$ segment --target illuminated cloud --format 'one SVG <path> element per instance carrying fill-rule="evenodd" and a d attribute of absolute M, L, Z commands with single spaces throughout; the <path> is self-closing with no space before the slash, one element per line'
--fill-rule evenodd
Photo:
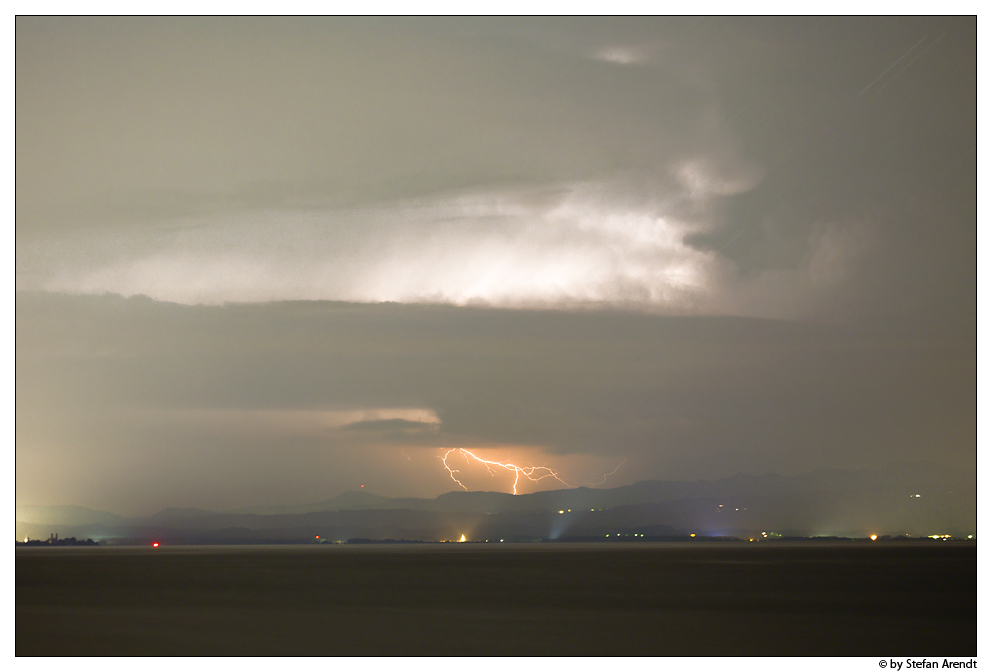
<path fill-rule="evenodd" d="M 725 165 L 716 164 L 705 160 L 688 161 L 679 166 L 676 172 L 679 182 L 683 184 L 696 199 L 703 199 L 713 196 L 730 196 L 740 194 L 748 191 L 755 187 L 760 181 L 760 171 L 752 166 L 746 166 L 742 169 L 737 167 L 731 168 Z"/>
<path fill-rule="evenodd" d="M 342 427 L 342 429 L 352 431 L 379 432 L 429 431 L 436 431 L 438 428 L 438 422 L 427 422 L 406 420 L 401 418 L 388 418 L 390 419 L 372 420 L 365 420 L 350 423 Z"/>
<path fill-rule="evenodd" d="M 641 63 L 649 60 L 653 50 L 649 47 L 639 46 L 617 46 L 604 47 L 594 54 L 595 59 L 623 65 L 628 65 Z"/>
<path fill-rule="evenodd" d="M 187 304 L 310 299 L 367 302 L 427 302 L 518 307 L 549 307 L 590 304 L 684 311 L 705 309 L 720 262 L 715 254 L 686 244 L 686 235 L 706 228 L 673 199 L 648 201 L 610 194 L 610 184 L 577 184 L 536 202 L 525 192 L 470 193 L 432 201 L 420 200 L 366 209 L 248 213 L 174 223 L 159 228 L 152 236 L 126 238 L 111 230 L 91 232 L 49 247 L 46 255 L 23 254 L 18 288 L 79 293 L 117 293 Z M 706 187 L 702 172 L 695 185 L 706 199 L 727 190 L 723 183 Z"/>
<path fill-rule="evenodd" d="M 340 430 L 390 430 L 416 428 L 437 428 L 441 421 L 432 409 L 399 408 L 305 409 L 280 409 L 236 408 L 226 409 L 192 408 L 188 409 L 158 409 L 147 411 L 129 409 L 127 414 L 151 425 L 167 424 L 199 427 L 207 431 L 228 435 L 257 437 L 262 436 L 287 438 L 292 437 L 327 437 Z"/>
<path fill-rule="evenodd" d="M 714 233 L 720 201 L 753 190 L 760 182 L 760 169 L 726 157 L 697 157 L 673 166 L 667 182 L 659 177 L 657 193 L 646 195 L 613 182 L 579 183 L 557 188 L 478 191 L 352 209 L 254 211 L 169 222 L 139 236 L 108 228 L 86 231 L 43 245 L 23 245 L 18 256 L 17 289 L 90 294 L 113 293 L 191 305 L 302 300 L 422 303 L 541 309 L 616 307 L 674 314 L 717 314 L 785 318 L 807 317 L 821 311 L 830 294 L 868 271 L 869 256 L 881 234 L 870 213 L 834 223 L 813 223 L 792 264 L 744 275 L 722 245 L 702 246 L 690 242 L 696 235 Z M 721 232 L 722 240 L 734 243 L 744 231 Z"/>

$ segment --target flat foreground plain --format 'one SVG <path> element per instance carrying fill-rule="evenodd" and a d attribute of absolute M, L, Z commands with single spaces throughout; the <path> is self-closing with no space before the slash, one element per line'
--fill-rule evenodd
<path fill-rule="evenodd" d="M 976 546 L 972 543 L 700 543 L 690 544 L 489 544 L 128 548 L 19 548 L 16 552 L 16 655 L 217 655 L 704 656 L 977 656 Z"/>

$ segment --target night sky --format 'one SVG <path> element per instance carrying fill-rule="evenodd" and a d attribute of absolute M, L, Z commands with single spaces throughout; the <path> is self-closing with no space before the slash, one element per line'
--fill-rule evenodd
<path fill-rule="evenodd" d="M 432 497 L 457 488 L 440 457 L 461 446 L 495 462 L 552 467 L 569 486 L 618 486 L 642 480 L 716 479 L 740 473 L 792 475 L 818 468 L 877 469 L 899 462 L 929 461 L 976 472 L 977 19 L 963 18 L 302 19 L 21 17 L 16 20 L 16 503 L 77 504 L 133 516 L 172 506 L 218 509 L 319 501 L 361 486 L 380 495 Z M 514 474 L 448 458 L 468 489 L 511 491 Z M 522 492 L 565 486 L 547 479 L 523 484 Z"/>

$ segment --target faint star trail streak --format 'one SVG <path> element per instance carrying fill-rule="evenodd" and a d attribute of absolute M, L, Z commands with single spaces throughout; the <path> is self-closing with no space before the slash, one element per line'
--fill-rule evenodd
<path fill-rule="evenodd" d="M 928 34 L 922 38 L 911 48 L 884 71 L 858 94 L 860 96 L 870 88 L 894 67 L 914 50 L 923 42 L 928 38 Z"/>
<path fill-rule="evenodd" d="M 941 35 L 929 45 L 895 74 L 882 86 L 878 90 L 879 94 L 883 90 L 903 72 L 922 56 L 946 35 L 946 32 Z"/>

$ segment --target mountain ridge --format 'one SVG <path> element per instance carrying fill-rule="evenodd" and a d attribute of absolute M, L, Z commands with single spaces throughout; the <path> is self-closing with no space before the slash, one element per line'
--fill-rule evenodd
<path fill-rule="evenodd" d="M 241 530 L 243 539 L 302 539 L 318 537 L 418 538 L 439 539 L 463 529 L 488 529 L 495 536 L 511 534 L 552 538 L 565 534 L 601 535 L 612 529 L 666 529 L 715 534 L 767 529 L 812 534 L 849 532 L 930 534 L 975 531 L 977 491 L 966 472 L 934 463 L 897 463 L 885 469 L 821 469 L 794 476 L 739 474 L 725 479 L 690 481 L 647 480 L 613 488 L 570 488 L 519 495 L 482 491 L 452 491 L 433 498 L 391 498 L 365 491 L 347 491 L 325 501 L 302 505 L 254 507 L 219 512 L 186 508 L 167 508 L 150 516 L 129 518 L 82 507 L 18 507 L 17 536 L 37 538 L 56 532 L 63 536 L 112 539 L 163 536 L 200 543 L 223 530 Z"/>

